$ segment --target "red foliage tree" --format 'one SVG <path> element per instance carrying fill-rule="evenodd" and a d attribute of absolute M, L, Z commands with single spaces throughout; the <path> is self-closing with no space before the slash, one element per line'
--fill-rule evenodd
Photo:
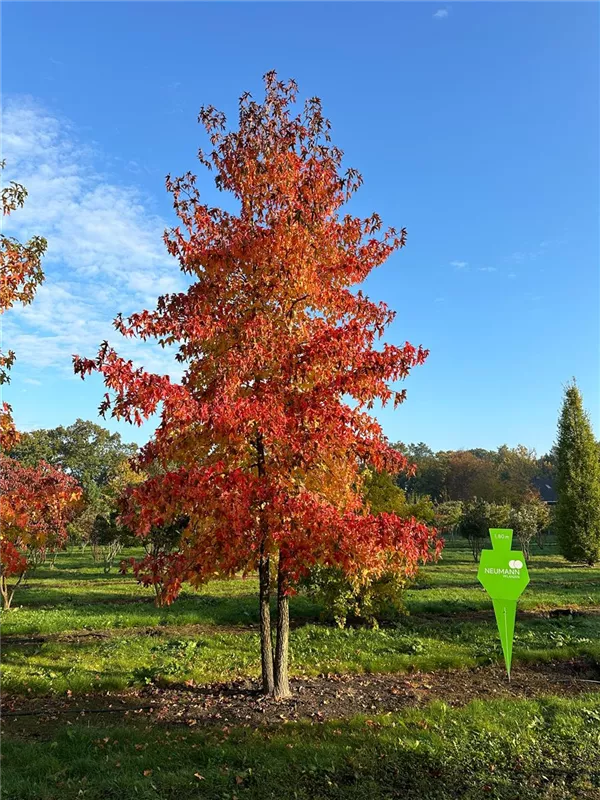
<path fill-rule="evenodd" d="M 60 549 L 64 544 L 67 536 L 66 526 L 82 493 L 75 479 L 44 462 L 33 468 L 25 467 L 14 459 L 0 455 L 0 592 L 4 608 L 10 607 L 15 591 L 31 564 L 32 557 L 35 552 Z M 12 585 L 8 582 L 14 578 L 16 582 Z"/>
<path fill-rule="evenodd" d="M 41 264 L 41 259 L 47 247 L 46 241 L 43 237 L 35 236 L 24 245 L 14 238 L 0 234 L 0 315 L 9 310 L 17 301 L 25 305 L 31 302 L 39 285 L 43 282 L 44 276 Z M 9 450 L 18 440 L 18 433 L 14 425 L 11 406 L 4 402 L 0 411 L 0 448 L 4 451 Z M 3 216 L 8 216 L 11 212 L 24 205 L 27 191 L 21 184 L 11 181 L 9 185 L 2 188 L 2 208 Z M 0 352 L 0 385 L 10 381 L 8 373 L 15 360 L 14 351 Z M 6 162 L 0 161 L 0 170 L 4 169 Z"/>
<path fill-rule="evenodd" d="M 34 469 L 25 467 L 13 459 L 0 454 L 0 593 L 4 608 L 10 607 L 15 591 L 30 566 L 32 553 L 61 547 L 66 537 L 65 525 L 81 494 L 76 481 L 61 471 L 43 462 Z M 0 315 L 10 309 L 15 303 L 28 304 L 33 300 L 36 290 L 45 278 L 40 261 L 48 245 L 43 237 L 35 236 L 23 245 L 16 239 L 0 233 Z M 10 405 L 3 403 L 0 412 L 0 446 L 3 451 L 10 450 L 19 440 Z M 28 192 L 23 186 L 13 181 L 2 189 L 2 209 L 4 217 L 23 205 Z M 15 359 L 15 352 L 0 353 L 0 384 L 9 382 L 9 371 Z M 16 579 L 15 585 L 8 585 L 12 578 Z M 1 161 L 0 170 L 6 165 Z"/>
<path fill-rule="evenodd" d="M 127 523 L 141 535 L 185 515 L 189 521 L 177 552 L 138 564 L 138 576 L 163 585 L 167 603 L 176 596 L 184 580 L 196 585 L 214 576 L 258 570 L 263 690 L 280 697 L 288 694 L 289 597 L 297 580 L 316 563 L 340 565 L 347 573 L 368 575 L 392 568 L 411 574 L 440 547 L 434 532 L 413 520 L 405 521 L 392 514 L 370 515 L 361 497 L 361 464 L 395 473 L 407 467 L 406 458 L 390 447 L 379 424 L 365 412 L 375 400 L 401 402 L 405 394 L 389 387 L 426 358 L 427 351 L 410 345 L 374 347 L 395 313 L 351 289 L 406 242 L 406 232 L 389 229 L 377 238 L 382 223 L 377 215 L 361 220 L 339 211 L 362 182 L 356 170 L 341 171 L 342 152 L 330 144 L 329 127 L 317 98 L 309 99 L 300 115 L 290 113 L 296 94 L 295 83 L 282 84 L 269 72 L 264 103 L 258 104 L 246 93 L 240 100 L 239 131 L 226 133 L 224 115 L 210 106 L 199 113 L 214 148 L 209 156 L 199 151 L 201 164 L 216 171 L 215 184 L 237 200 L 237 214 L 202 204 L 194 174 L 166 180 L 181 224 L 164 234 L 167 248 L 194 282 L 186 292 L 159 297 L 157 309 L 115 319 L 115 326 L 122 334 L 179 346 L 176 357 L 186 368 L 180 383 L 133 366 L 104 342 L 95 360 L 73 357 L 76 373 L 100 372 L 109 391 L 99 410 L 138 424 L 160 409 L 161 421 L 153 440 L 141 451 L 140 466 L 159 464 L 162 473 L 133 489 Z M 274 656 L 271 642 L 270 597 L 273 563 L 277 578 L 277 636 Z"/>

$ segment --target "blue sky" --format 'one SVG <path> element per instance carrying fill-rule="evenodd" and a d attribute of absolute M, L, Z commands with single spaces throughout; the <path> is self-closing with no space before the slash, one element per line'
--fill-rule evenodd
<path fill-rule="evenodd" d="M 391 441 L 426 441 L 434 450 L 524 444 L 544 453 L 552 445 L 565 382 L 575 375 L 599 436 L 599 206 L 598 3 L 5 3 L 3 9 L 3 156 L 8 162 L 5 178 L 24 181 L 30 193 L 26 208 L 11 217 L 5 232 L 22 237 L 36 232 L 48 237 L 47 279 L 32 306 L 9 313 L 4 322 L 4 346 L 17 352 L 12 382 L 5 392 L 21 430 L 67 424 L 79 417 L 95 419 L 104 388 L 97 378 L 82 382 L 71 374 L 71 353 L 92 356 L 104 337 L 150 369 L 174 374 L 172 357 L 157 348 L 122 341 L 109 325 L 114 315 L 152 306 L 158 293 L 180 289 L 185 284 L 161 243 L 161 231 L 174 220 L 163 176 L 195 170 L 209 203 L 224 202 L 196 160 L 197 147 L 206 144 L 196 118 L 201 104 L 213 104 L 235 120 L 237 97 L 247 89 L 260 97 L 263 74 L 270 69 L 299 81 L 300 97 L 320 95 L 347 163 L 363 172 L 364 184 L 352 205 L 355 213 L 378 212 L 387 224 L 408 228 L 408 246 L 368 278 L 366 292 L 399 312 L 385 340 L 425 345 L 432 354 L 405 382 L 409 399 L 395 411 L 377 412 Z M 152 430 L 108 422 L 127 439 L 146 441 Z"/>

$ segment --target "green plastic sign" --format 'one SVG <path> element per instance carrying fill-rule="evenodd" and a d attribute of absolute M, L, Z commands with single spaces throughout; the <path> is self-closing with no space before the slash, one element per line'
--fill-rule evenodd
<path fill-rule="evenodd" d="M 508 676 L 510 681 L 513 640 L 517 601 L 530 581 L 523 553 L 511 549 L 513 533 L 511 529 L 489 529 L 493 550 L 482 550 L 478 573 L 478 579 L 492 599 Z"/>

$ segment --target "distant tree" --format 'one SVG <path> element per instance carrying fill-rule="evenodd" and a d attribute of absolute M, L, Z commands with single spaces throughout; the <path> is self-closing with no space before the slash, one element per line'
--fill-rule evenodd
<path fill-rule="evenodd" d="M 589 418 L 584 410 L 581 394 L 577 386 L 573 382 L 566 390 L 558 426 L 558 434 L 556 446 L 557 476 L 556 486 L 558 498 L 555 516 L 555 525 L 561 554 L 569 561 L 594 565 L 600 558 L 600 465 L 596 443 Z"/>
<path fill-rule="evenodd" d="M 463 509 L 463 505 L 462 501 L 447 501 L 435 505 L 434 510 L 434 522 L 436 527 L 442 535 L 446 535 L 453 536 L 457 529 L 462 517 Z"/>
<path fill-rule="evenodd" d="M 113 511 L 106 516 L 101 515 L 97 515 L 92 526 L 91 539 L 91 543 L 93 547 L 101 552 L 103 563 L 103 571 L 108 574 L 115 560 L 125 545 L 126 539 L 126 529 L 117 524 L 117 518 L 118 512 Z"/>
<path fill-rule="evenodd" d="M 48 429 L 41 429 L 22 434 L 19 441 L 10 449 L 10 455 L 25 465 L 34 467 L 43 461 L 59 468 L 76 479 L 83 490 L 83 502 L 77 515 L 68 526 L 70 540 L 84 545 L 91 540 L 94 523 L 98 515 L 108 519 L 114 507 L 111 490 L 107 492 L 108 483 L 114 479 L 122 465 L 137 452 L 137 445 L 122 442 L 120 433 L 112 433 L 94 422 L 78 419 L 74 424 Z"/>
<path fill-rule="evenodd" d="M 480 498 L 476 498 L 464 504 L 462 516 L 458 528 L 458 533 L 469 541 L 475 563 L 479 561 L 481 551 L 485 543 L 489 541 L 489 528 L 505 528 L 509 521 L 511 510 L 510 506 L 489 503 Z"/>
<path fill-rule="evenodd" d="M 547 530 L 550 520 L 550 513 L 547 506 L 539 496 L 532 492 L 528 496 L 525 501 L 511 511 L 508 524 L 513 530 L 514 534 L 518 540 L 525 557 L 529 559 L 531 552 L 531 544 L 534 539 L 540 539 L 541 535 Z"/>
<path fill-rule="evenodd" d="M 553 446 L 549 452 L 538 459 L 536 467 L 536 476 L 545 479 L 549 483 L 553 483 L 556 478 L 556 473 L 557 459 L 556 446 Z"/>
<path fill-rule="evenodd" d="M 104 514 L 97 514 L 92 525 L 90 540 L 95 552 L 101 552 L 105 573 L 109 572 L 119 554 L 126 545 L 134 542 L 131 530 L 120 521 L 120 514 L 129 492 L 133 487 L 144 482 L 148 476 L 144 473 L 134 471 L 127 459 L 122 459 L 115 468 L 113 476 L 102 492 L 101 499 L 104 510 Z"/>
<path fill-rule="evenodd" d="M 25 467 L 17 461 L 2 455 L 0 459 L 0 523 L 2 532 L 0 539 L 0 592 L 4 609 L 10 607 L 16 589 L 40 552 L 62 548 L 66 539 L 66 525 L 80 498 L 81 491 L 75 480 L 61 471 L 43 462 L 34 467 Z"/>
<path fill-rule="evenodd" d="M 524 503 L 530 491 L 532 480 L 538 472 L 538 460 L 534 450 L 529 449 L 522 445 L 511 448 L 504 445 L 499 447 L 496 456 L 499 484 L 499 499 L 516 507 Z"/>
<path fill-rule="evenodd" d="M 35 466 L 42 460 L 62 469 L 76 479 L 88 495 L 93 495 L 98 487 L 104 486 L 114 477 L 115 471 L 122 461 L 135 455 L 138 449 L 136 444 L 123 443 L 119 433 L 113 433 L 92 421 L 77 419 L 73 424 L 49 429 L 42 429 L 22 434 L 20 441 L 9 454 L 27 466 Z"/>
<path fill-rule="evenodd" d="M 448 499 L 466 501 L 471 500 L 475 497 L 484 498 L 489 502 L 498 501 L 501 495 L 501 489 L 493 454 L 480 450 L 478 451 L 453 451 L 448 454 L 448 475 L 447 479 Z"/>
<path fill-rule="evenodd" d="M 428 446 L 422 443 L 406 445 L 399 443 L 393 446 L 417 467 L 414 474 L 400 473 L 396 478 L 397 485 L 409 494 L 428 495 L 435 501 L 440 501 L 446 498 L 447 494 L 448 459 L 447 454 L 441 453 L 435 454 Z"/>

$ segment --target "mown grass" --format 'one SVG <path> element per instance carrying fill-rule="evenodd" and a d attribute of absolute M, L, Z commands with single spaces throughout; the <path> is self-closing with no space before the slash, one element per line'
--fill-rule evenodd
<path fill-rule="evenodd" d="M 62 717 L 46 722 L 33 716 L 4 719 L 2 800 L 50 800 L 132 798 L 282 799 L 433 800 L 494 798 L 498 800 L 598 800 L 600 796 L 600 697 L 597 693 L 570 699 L 479 701 L 457 710 L 439 702 L 403 713 L 318 724 L 296 722 L 274 727 L 188 728 L 129 713 L 118 722 L 94 715 Z M 187 590 L 170 608 L 156 608 L 151 592 L 114 570 L 106 576 L 87 553 L 61 553 L 54 568 L 40 566 L 17 597 L 15 609 L 3 614 L 3 690 L 6 697 L 123 690 L 151 683 L 209 682 L 259 676 L 257 580 L 214 581 L 198 592 Z M 476 567 L 462 542 L 450 542 L 440 563 L 426 567 L 407 594 L 408 615 L 392 626 L 376 630 L 362 628 L 342 630 L 320 622 L 320 606 L 302 594 L 292 599 L 291 674 L 395 672 L 463 667 L 503 661 L 489 598 L 476 582 Z M 531 583 L 519 606 L 529 612 L 568 608 L 589 613 L 554 618 L 534 613 L 519 614 L 515 632 L 514 661 L 543 661 L 581 656 L 600 662 L 600 583 L 600 570 L 572 567 L 551 552 L 536 554 L 530 564 Z"/>
<path fill-rule="evenodd" d="M 157 608 L 149 591 L 115 570 L 106 576 L 88 553 L 60 553 L 56 568 L 39 567 L 18 598 L 19 605 L 3 615 L 3 689 L 8 695 L 121 690 L 153 682 L 167 684 L 190 680 L 202 683 L 259 675 L 257 583 L 253 578 L 212 582 L 197 592 L 187 589 L 170 608 Z M 391 628 L 342 630 L 319 623 L 320 606 L 301 594 L 292 599 L 291 672 L 297 674 L 425 671 L 489 663 L 503 660 L 488 597 L 476 581 L 476 568 L 462 542 L 450 542 L 440 563 L 426 567 L 407 594 L 408 615 Z M 600 661 L 600 613 L 555 619 L 522 614 L 516 624 L 514 662 L 579 657 Z M 524 609 L 583 608 L 600 605 L 600 570 L 573 567 L 551 554 L 535 556 L 530 565 L 531 583 L 521 604 Z M 35 636 L 69 636 L 70 640 L 35 641 Z M 106 634 L 104 638 L 85 636 L 89 630 Z"/>
<path fill-rule="evenodd" d="M 377 800 L 442 800 L 490 798 L 494 800 L 596 800 L 600 795 L 600 696 L 596 694 L 573 699 L 543 698 L 536 701 L 476 701 L 458 710 L 440 702 L 399 714 L 320 724 L 290 723 L 274 728 L 199 729 L 131 721 L 108 725 L 105 720 L 79 720 L 42 725 L 15 719 L 5 723 L 2 797 L 6 800 L 61 800 L 84 797 L 88 800 L 203 798 L 237 800 L 318 800 L 347 798 Z"/>

